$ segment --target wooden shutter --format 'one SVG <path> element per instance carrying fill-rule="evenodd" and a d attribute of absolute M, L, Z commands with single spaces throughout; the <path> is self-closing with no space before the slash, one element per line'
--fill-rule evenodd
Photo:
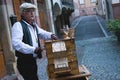
<path fill-rule="evenodd" d="M 45 16 L 44 12 L 40 11 L 42 12 L 39 12 L 39 16 L 41 27 L 42 28 L 45 30 L 46 30 L 46 23 Z"/>
<path fill-rule="evenodd" d="M 13 2 L 14 12 L 17 17 L 17 20 L 20 20 L 20 15 L 21 17 L 20 12 L 20 8 L 19 7 L 21 3 L 21 0 L 13 0 Z"/>
<path fill-rule="evenodd" d="M 0 78 L 4 76 L 6 73 L 5 63 L 4 60 L 3 49 L 1 43 L 0 44 Z"/>
<path fill-rule="evenodd" d="M 115 19 L 120 18 L 120 11 L 119 13 L 120 9 L 120 3 L 116 3 L 118 4 L 113 4 L 113 14 Z"/>

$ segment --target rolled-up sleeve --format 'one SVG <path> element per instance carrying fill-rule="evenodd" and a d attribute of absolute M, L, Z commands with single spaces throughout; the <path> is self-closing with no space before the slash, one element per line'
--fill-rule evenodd
<path fill-rule="evenodd" d="M 12 44 L 14 49 L 21 52 L 25 54 L 34 54 L 35 47 L 29 45 L 24 43 L 23 41 L 22 43 L 23 36 L 23 32 L 22 27 L 20 23 L 21 22 L 17 22 L 13 25 L 12 30 Z"/>

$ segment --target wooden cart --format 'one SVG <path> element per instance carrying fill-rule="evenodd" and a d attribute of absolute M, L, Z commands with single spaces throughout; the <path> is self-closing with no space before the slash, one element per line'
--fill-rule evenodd
<path fill-rule="evenodd" d="M 76 50 L 74 38 L 70 38 L 72 39 L 57 40 L 51 41 L 46 41 L 45 44 L 48 61 L 48 65 L 47 68 L 49 80 L 66 80 L 66 79 L 70 80 L 76 78 L 85 78 L 85 79 L 91 74 L 86 70 L 87 69 L 83 66 L 79 66 L 77 60 Z M 87 71 L 87 73 L 85 72 Z M 86 71 L 83 71 L 84 70 Z"/>
<path fill-rule="evenodd" d="M 87 68 L 83 65 L 79 65 L 79 74 L 72 75 L 62 76 L 61 76 L 54 78 L 51 79 L 50 77 L 49 80 L 88 80 L 89 79 L 89 75 L 90 77 L 91 75 Z"/>

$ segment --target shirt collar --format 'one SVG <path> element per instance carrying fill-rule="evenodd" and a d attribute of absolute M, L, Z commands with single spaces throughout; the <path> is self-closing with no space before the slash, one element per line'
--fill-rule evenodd
<path fill-rule="evenodd" d="M 32 26 L 24 20 L 21 20 L 27 24 L 27 26 Z"/>
<path fill-rule="evenodd" d="M 26 23 L 28 25 L 26 26 L 32 27 L 33 27 L 33 26 L 29 24 L 29 23 L 22 19 L 22 21 Z M 35 26 L 37 26 L 36 23 L 35 24 L 34 22 Z"/>

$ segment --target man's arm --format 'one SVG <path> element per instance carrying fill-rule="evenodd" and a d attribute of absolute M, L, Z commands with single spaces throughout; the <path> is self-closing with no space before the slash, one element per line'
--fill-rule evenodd
<path fill-rule="evenodd" d="M 38 30 L 38 33 L 40 38 L 46 40 L 51 40 L 52 39 L 57 40 L 58 38 L 56 35 L 51 32 L 46 31 L 38 27 L 37 26 Z"/>

